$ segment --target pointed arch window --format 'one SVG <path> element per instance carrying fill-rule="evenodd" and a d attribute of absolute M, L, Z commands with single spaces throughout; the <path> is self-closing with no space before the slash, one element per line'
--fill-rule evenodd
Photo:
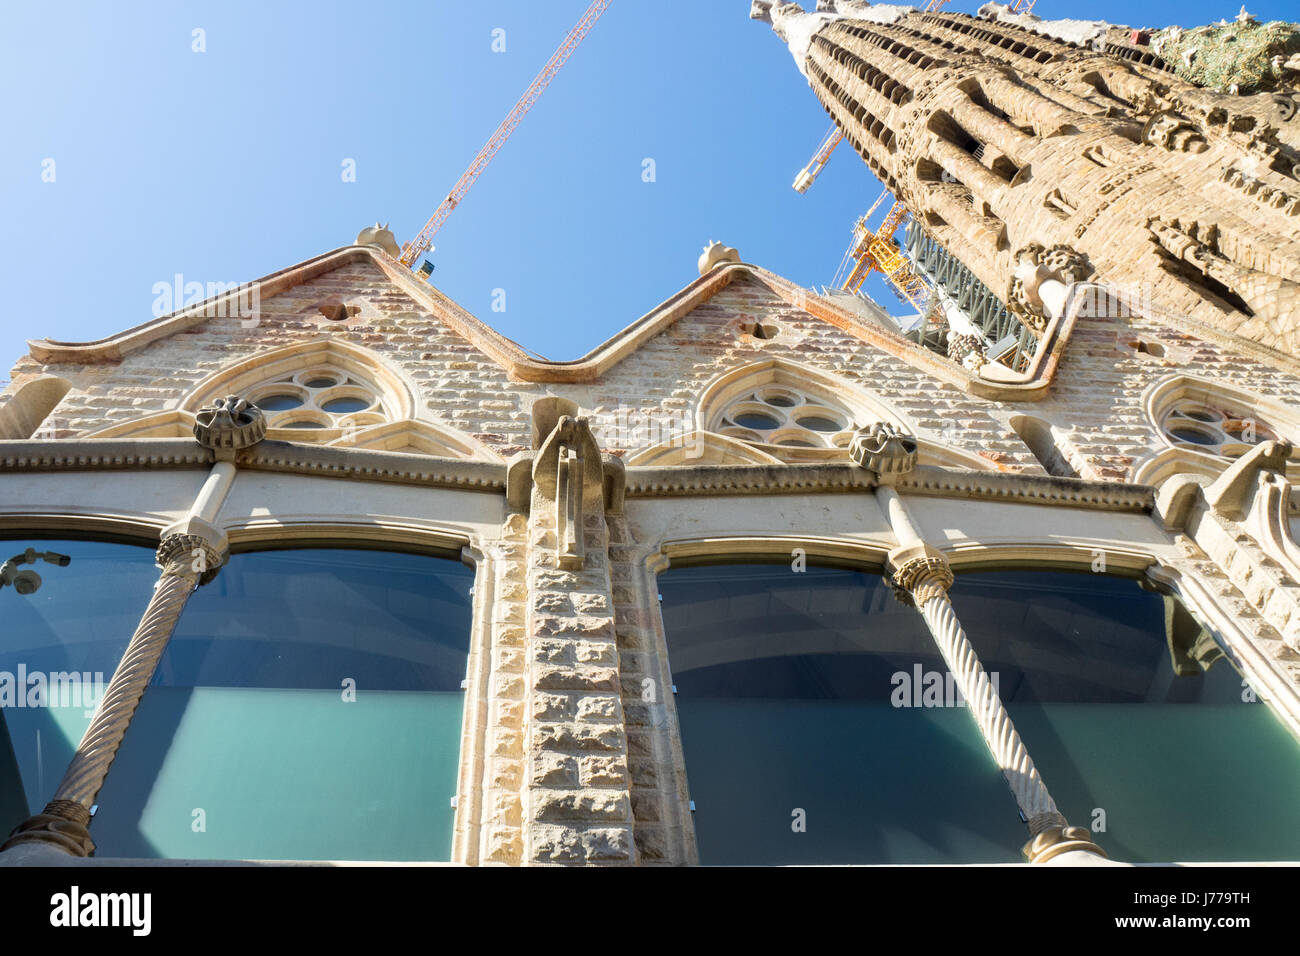
<path fill-rule="evenodd" d="M 183 408 L 191 413 L 218 397 L 235 393 L 257 405 L 268 417 L 268 437 L 282 440 L 327 443 L 339 440 L 352 441 L 364 429 L 412 418 L 415 409 L 414 390 L 397 372 L 368 350 L 333 340 L 320 340 L 258 354 L 205 380 L 187 399 Z"/>
<path fill-rule="evenodd" d="M 747 444 L 786 462 L 845 458 L 855 429 L 874 421 L 887 421 L 912 431 L 887 404 L 823 372 L 774 358 L 727 372 L 712 382 L 701 395 L 698 418 L 701 429 Z"/>
<path fill-rule="evenodd" d="M 1177 376 L 1157 384 L 1148 394 L 1145 402 L 1148 415 L 1167 444 L 1180 451 L 1225 458 L 1237 458 L 1249 451 L 1254 445 L 1270 440 L 1285 439 L 1295 443 L 1300 436 L 1300 418 L 1295 411 L 1277 402 L 1211 381 L 1185 376 Z"/>

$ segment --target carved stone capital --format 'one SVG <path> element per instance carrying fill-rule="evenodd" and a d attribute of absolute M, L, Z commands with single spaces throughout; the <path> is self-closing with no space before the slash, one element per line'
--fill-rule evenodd
<path fill-rule="evenodd" d="M 156 551 L 156 562 L 164 575 L 183 575 L 191 573 L 198 574 L 198 585 L 209 583 L 217 574 L 227 555 L 213 546 L 205 535 L 190 533 L 173 533 L 165 536 Z"/>
<path fill-rule="evenodd" d="M 24 844 L 39 843 L 55 847 L 77 857 L 88 857 L 93 854 L 95 847 L 88 830 L 90 814 L 88 809 L 76 801 L 62 800 L 52 800 L 41 812 L 26 819 L 13 830 L 0 851 Z"/>
<path fill-rule="evenodd" d="M 1091 832 L 1085 827 L 1063 825 L 1049 827 L 1036 834 L 1022 849 L 1022 853 L 1031 864 L 1040 864 L 1064 853 L 1072 851 L 1081 851 L 1107 858 L 1105 851 L 1091 840 Z"/>
<path fill-rule="evenodd" d="M 900 547 L 890 552 L 886 560 L 887 580 L 894 589 L 896 597 L 905 603 L 913 603 L 919 607 L 935 597 L 943 595 L 953 582 L 954 576 L 946 556 L 935 548 L 922 543 Z"/>
<path fill-rule="evenodd" d="M 256 444 L 265 437 L 267 425 L 263 411 L 235 395 L 216 400 L 212 405 L 203 408 L 197 413 L 193 430 L 196 440 L 203 446 L 213 450 L 217 461 L 234 461 L 236 454 L 241 450 Z"/>
<path fill-rule="evenodd" d="M 916 466 L 918 446 L 915 438 L 888 422 L 876 422 L 857 431 L 849 446 L 850 457 L 862 468 L 873 473 L 880 483 L 891 483 L 899 476 L 911 471 Z"/>

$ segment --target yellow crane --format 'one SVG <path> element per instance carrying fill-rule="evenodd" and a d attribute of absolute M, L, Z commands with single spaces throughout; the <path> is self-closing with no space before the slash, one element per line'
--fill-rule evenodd
<path fill-rule="evenodd" d="M 924 313 L 932 298 L 932 291 L 928 282 L 914 271 L 909 261 L 896 245 L 894 235 L 908 215 L 908 209 L 902 202 L 894 201 L 877 227 L 871 229 L 870 220 L 890 192 L 884 190 L 866 214 L 860 217 L 855 224 L 852 243 L 843 260 L 834 280 L 844 291 L 857 293 L 872 271 L 878 271 L 891 285 L 900 297 L 909 303 L 920 313 Z M 841 284 L 839 279 L 847 267 L 849 272 Z"/>
<path fill-rule="evenodd" d="M 590 31 L 612 0 L 594 0 L 486 143 L 417 236 L 407 243 L 402 249 L 400 261 L 408 267 L 430 250 L 433 237 L 475 182 L 574 50 Z M 425 261 L 418 273 L 427 280 L 432 271 L 432 265 Z"/>

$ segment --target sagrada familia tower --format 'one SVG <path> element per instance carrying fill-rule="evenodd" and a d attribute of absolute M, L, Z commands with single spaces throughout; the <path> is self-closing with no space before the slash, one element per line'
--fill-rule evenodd
<path fill-rule="evenodd" d="M 1044 21 L 923 11 L 910 7 L 824 0 L 810 13 L 795 3 L 755 2 L 750 16 L 770 23 L 834 122 L 884 185 L 911 208 L 923 228 L 1033 327 L 1043 325 L 1038 276 L 1103 283 L 1136 309 L 1198 327 L 1214 327 L 1284 354 L 1300 349 L 1300 124 L 1292 120 L 1300 102 L 1286 90 L 1242 96 L 1216 92 L 1190 84 L 1156 55 L 1116 43 L 1071 44 L 1082 21 Z"/>

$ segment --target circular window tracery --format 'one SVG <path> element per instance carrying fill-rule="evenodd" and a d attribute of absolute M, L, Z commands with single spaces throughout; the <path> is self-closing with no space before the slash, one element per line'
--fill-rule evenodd
<path fill-rule="evenodd" d="M 1263 441 L 1276 440 L 1279 436 L 1276 428 L 1256 416 L 1219 405 L 1190 401 L 1179 401 L 1165 415 L 1161 425 L 1165 433 L 1176 447 L 1232 458 L 1238 457 Z"/>
<path fill-rule="evenodd" d="M 369 387 L 333 368 L 316 368 L 301 371 L 261 385 L 249 392 L 249 400 L 267 414 L 268 428 L 304 430 L 343 429 L 381 423 L 385 420 L 380 397 Z"/>
<path fill-rule="evenodd" d="M 784 385 L 760 387 L 733 400 L 722 414 L 716 430 L 723 435 L 747 442 L 802 449 L 843 449 L 851 442 L 855 427 L 852 414 L 845 409 L 830 405 L 825 399 L 812 397 L 797 389 Z"/>

